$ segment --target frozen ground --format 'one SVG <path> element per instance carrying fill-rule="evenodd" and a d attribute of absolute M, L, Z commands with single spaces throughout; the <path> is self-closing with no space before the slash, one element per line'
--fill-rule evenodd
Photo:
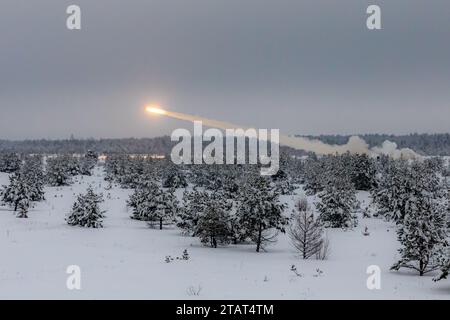
<path fill-rule="evenodd" d="M 450 280 L 433 283 L 431 276 L 420 277 L 407 272 L 390 272 L 389 267 L 397 258 L 397 245 L 394 226 L 378 219 L 361 219 L 358 227 L 352 231 L 328 230 L 331 243 L 331 255 L 327 261 L 303 260 L 298 258 L 285 235 L 280 235 L 277 243 L 269 247 L 266 253 L 255 253 L 255 246 L 232 246 L 215 249 L 204 247 L 196 239 L 181 236 L 177 229 L 155 230 L 149 229 L 145 223 L 131 220 L 124 204 L 130 191 L 116 188 L 109 191 L 103 190 L 107 183 L 102 182 L 101 172 L 97 171 L 96 176 L 79 179 L 72 187 L 56 188 L 46 188 L 47 201 L 39 204 L 30 212 L 29 219 L 18 219 L 5 207 L 0 207 L 0 299 L 26 298 L 30 299 L 240 299 L 450 299 Z M 105 229 L 83 229 L 66 225 L 64 219 L 78 193 L 84 192 L 89 183 L 104 193 L 106 201 L 103 206 L 107 213 L 104 223 Z M 70 265 L 81 266 L 82 290 L 70 292 L 66 287 L 66 268 Z M 366 268 L 370 265 L 378 265 L 382 269 L 381 290 L 368 290 L 366 286 Z M 187 261 L 175 261 L 169 264 L 164 262 L 165 255 L 180 256 L 184 249 L 188 249 L 191 259 Z M 297 277 L 289 269 L 294 263 L 303 277 Z M 8 183 L 7 174 L 0 174 L 0 185 Z M 201 289 L 198 296 L 189 295 L 189 288 Z M 363 236 L 361 232 L 367 225 L 371 236 Z M 318 268 L 324 272 L 322 276 L 316 277 Z M 111 199 L 106 199 L 107 192 L 111 192 Z M 359 194 L 361 200 L 368 197 L 364 194 Z M 286 197 L 291 203 L 293 197 Z"/>

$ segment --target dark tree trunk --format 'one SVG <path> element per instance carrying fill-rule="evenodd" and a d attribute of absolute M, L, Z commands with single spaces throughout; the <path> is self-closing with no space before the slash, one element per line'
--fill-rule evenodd
<path fill-rule="evenodd" d="M 420 260 L 419 265 L 419 270 L 420 268 L 419 273 L 419 275 L 422 276 L 424 275 L 424 272 L 425 268 L 423 260 Z"/>
<path fill-rule="evenodd" d="M 257 241 L 257 245 L 256 252 L 260 252 L 262 233 L 262 225 L 260 222 L 259 226 L 258 235 Z"/>

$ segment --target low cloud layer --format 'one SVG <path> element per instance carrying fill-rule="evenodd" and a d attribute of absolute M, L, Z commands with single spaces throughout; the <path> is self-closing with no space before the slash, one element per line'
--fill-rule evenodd
<path fill-rule="evenodd" d="M 368 31 L 365 26 L 366 10 L 371 1 L 345 0 L 332 2 L 325 0 L 292 1 L 248 0 L 158 0 L 150 1 L 132 0 L 125 2 L 117 0 L 75 1 L 82 8 L 82 31 L 66 30 L 66 8 L 74 1 L 58 0 L 42 0 L 32 5 L 27 0 L 2 0 L 0 16 L 0 38 L 3 44 L 0 59 L 0 137 L 12 139 L 35 138 L 96 137 L 140 137 L 167 134 L 184 123 L 171 120 L 149 121 L 141 110 L 146 103 L 157 102 L 172 110 L 264 128 L 280 128 L 288 134 L 371 133 L 447 132 L 449 127 L 450 75 L 450 1 L 427 2 L 418 0 L 376 1 L 382 9 L 382 31 Z"/>

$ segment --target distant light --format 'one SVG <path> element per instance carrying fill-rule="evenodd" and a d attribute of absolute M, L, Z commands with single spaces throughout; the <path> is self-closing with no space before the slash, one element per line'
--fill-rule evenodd
<path fill-rule="evenodd" d="M 152 113 L 164 115 L 168 114 L 166 113 L 168 112 L 162 109 L 157 106 L 147 106 L 146 109 L 147 112 Z"/>

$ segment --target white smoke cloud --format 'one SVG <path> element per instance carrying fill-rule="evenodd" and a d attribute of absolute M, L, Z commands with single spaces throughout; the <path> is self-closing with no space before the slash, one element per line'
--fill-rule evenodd
<path fill-rule="evenodd" d="M 375 147 L 371 149 L 371 151 L 377 154 L 381 154 L 386 155 L 392 158 L 397 159 L 401 158 L 406 159 L 413 159 L 420 158 L 420 155 L 419 155 L 411 149 L 410 148 L 406 148 L 398 149 L 397 144 L 393 142 L 387 140 L 385 141 L 384 141 L 381 147 Z"/>
<path fill-rule="evenodd" d="M 397 159 L 401 158 L 406 159 L 413 159 L 420 158 L 420 156 L 410 148 L 406 148 L 398 149 L 397 144 L 388 140 L 384 141 L 381 147 L 377 147 L 369 148 L 368 144 L 359 136 L 351 136 L 346 144 L 342 145 L 330 145 L 316 139 L 310 139 L 302 137 L 292 137 L 282 136 L 280 139 L 280 144 L 288 146 L 296 149 L 308 151 L 323 155 L 328 154 L 343 154 L 348 152 L 352 154 L 366 154 L 375 157 L 379 155 L 386 155 L 392 158 Z"/>

